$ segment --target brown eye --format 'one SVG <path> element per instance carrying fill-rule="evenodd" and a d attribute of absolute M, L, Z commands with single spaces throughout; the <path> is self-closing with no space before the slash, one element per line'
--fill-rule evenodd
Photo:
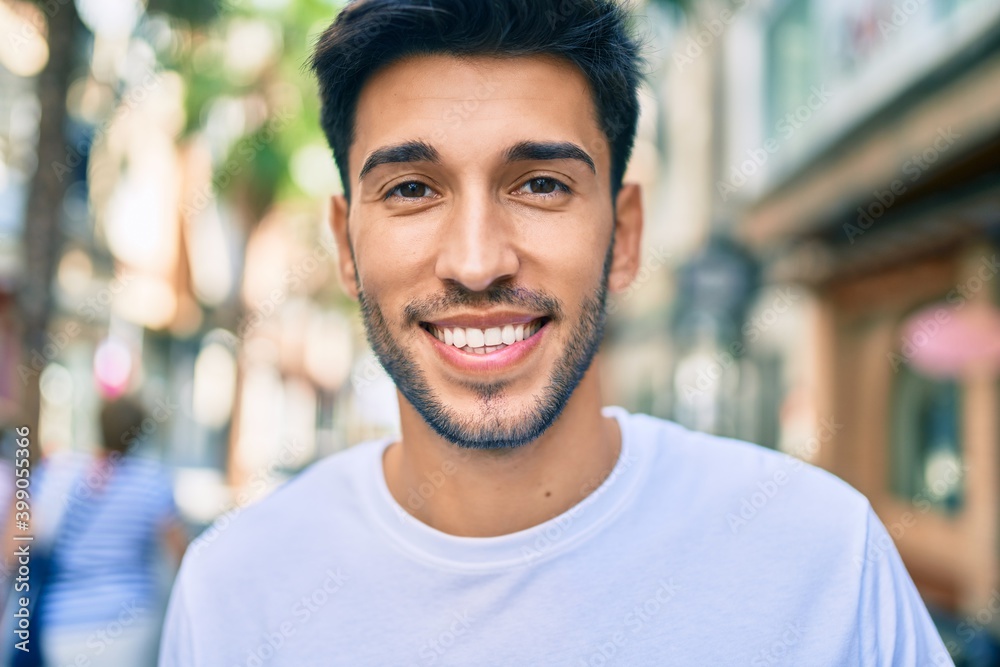
<path fill-rule="evenodd" d="M 556 190 L 556 184 L 554 180 L 546 178 L 536 178 L 529 181 L 529 186 L 532 193 L 539 194 L 548 194 Z"/>
<path fill-rule="evenodd" d="M 410 181 L 401 184 L 389 191 L 388 196 L 397 196 L 403 198 L 421 198 L 429 195 L 430 191 L 429 187 L 422 183 L 414 181 Z"/>
<path fill-rule="evenodd" d="M 569 193 L 569 188 L 558 180 L 548 177 L 536 177 L 525 182 L 517 191 L 523 194 L 543 195 L 553 195 L 560 192 Z"/>

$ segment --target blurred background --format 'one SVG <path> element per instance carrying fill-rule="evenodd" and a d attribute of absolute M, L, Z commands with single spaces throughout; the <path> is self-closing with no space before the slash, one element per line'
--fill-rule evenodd
<path fill-rule="evenodd" d="M 650 69 L 639 136 L 628 177 L 646 188 L 645 258 L 635 285 L 611 301 L 609 331 L 602 356 L 609 402 L 788 452 L 830 470 L 867 495 L 890 532 L 958 665 L 1000 665 L 1000 289 L 1000 6 L 993 0 L 653 0 L 635 3 L 637 27 L 647 40 Z M 102 399 L 137 394 L 151 412 L 143 424 L 145 454 L 170 466 L 178 508 L 191 536 L 262 496 L 316 459 L 398 428 L 395 391 L 365 343 L 360 317 L 337 283 L 325 207 L 341 185 L 319 126 L 316 88 L 304 65 L 314 41 L 343 3 L 325 0 L 0 0 L 0 425 L 30 425 L 36 457 L 95 449 L 99 439 L 96 415 Z"/>

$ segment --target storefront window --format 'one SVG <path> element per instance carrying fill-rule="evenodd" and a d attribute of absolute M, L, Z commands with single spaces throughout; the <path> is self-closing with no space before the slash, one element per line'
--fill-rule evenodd
<path fill-rule="evenodd" d="M 904 363 L 898 367 L 893 397 L 890 475 L 892 492 L 907 499 L 920 509 L 930 506 L 945 513 L 955 513 L 961 508 L 963 497 L 963 474 L 961 439 L 961 388 L 955 380 L 931 377 Z"/>

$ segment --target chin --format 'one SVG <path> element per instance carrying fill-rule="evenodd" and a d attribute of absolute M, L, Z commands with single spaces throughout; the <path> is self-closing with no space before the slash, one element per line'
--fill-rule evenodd
<path fill-rule="evenodd" d="M 462 398 L 439 400 L 425 396 L 408 399 L 424 420 L 440 437 L 460 448 L 474 450 L 512 450 L 534 442 L 549 429 L 561 413 L 565 403 L 547 391 L 513 393 L 506 383 L 480 384 L 474 388 L 462 388 Z"/>

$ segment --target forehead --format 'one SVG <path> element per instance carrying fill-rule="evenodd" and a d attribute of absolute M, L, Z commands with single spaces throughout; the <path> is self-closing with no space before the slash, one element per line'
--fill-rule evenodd
<path fill-rule="evenodd" d="M 350 150 L 350 171 L 354 180 L 366 155 L 380 146 L 421 139 L 433 146 L 446 158 L 494 155 L 514 143 L 527 140 L 567 141 L 578 144 L 592 156 L 600 169 L 608 170 L 607 142 L 600 129 L 588 81 L 580 69 L 568 61 L 550 56 L 493 57 L 489 56 L 462 57 L 436 54 L 412 56 L 394 63 L 377 72 L 363 87 L 356 108 L 354 141 Z"/>

